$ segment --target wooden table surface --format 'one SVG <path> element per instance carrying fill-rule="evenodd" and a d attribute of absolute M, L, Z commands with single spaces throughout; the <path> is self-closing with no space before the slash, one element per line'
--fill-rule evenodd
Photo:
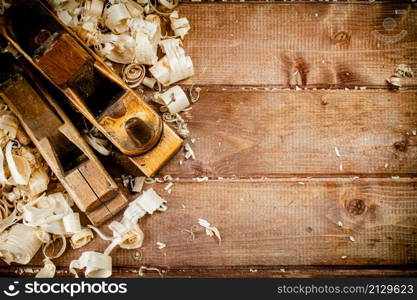
<path fill-rule="evenodd" d="M 417 74 L 417 6 L 409 1 L 303 2 L 183 2 L 179 7 L 180 15 L 188 17 L 192 28 L 184 43 L 187 52 L 193 59 L 196 75 L 182 84 L 187 87 L 193 84 L 202 88 L 201 98 L 185 116 L 189 123 L 196 160 L 178 164 L 184 153 L 179 153 L 159 174 L 177 177 L 170 195 L 164 189 L 165 183 L 152 185 L 168 202 L 169 210 L 139 220 L 146 236 L 139 260 L 137 251 L 118 249 L 113 252 L 114 277 L 137 277 L 140 265 L 162 269 L 162 276 L 240 276 L 251 277 L 274 276 L 417 276 L 417 262 L 417 78 L 404 80 L 401 91 L 391 90 L 385 82 L 398 64 L 409 64 Z M 196 232 L 194 241 L 183 229 L 190 229 L 199 218 L 206 219 L 219 229 L 223 238 L 221 247 L 201 229 Z M 40 252 L 28 267 L 1 265 L 0 272 L 4 275 L 34 276 L 31 270 L 43 265 Z M 69 250 L 56 261 L 60 276 L 67 276 L 69 262 L 80 256 L 80 251 Z M 103 251 L 108 243 L 97 238 L 81 250 Z M 145 271 L 143 276 L 159 276 L 157 272 Z M 208 176 L 208 181 L 198 182 L 194 178 Z M 158 249 L 156 242 L 166 243 L 166 248 Z M 336 155 L 335 146 L 339 149 L 340 157 Z"/>

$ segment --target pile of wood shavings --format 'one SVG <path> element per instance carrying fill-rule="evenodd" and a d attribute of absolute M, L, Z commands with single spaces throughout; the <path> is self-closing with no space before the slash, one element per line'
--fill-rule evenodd
<path fill-rule="evenodd" d="M 28 264 L 41 248 L 45 258 L 44 261 L 45 265 L 35 277 L 53 277 L 55 273 L 55 266 L 52 261 L 62 255 L 66 249 L 68 237 L 73 248 L 80 248 L 89 242 L 93 237 L 91 230 L 81 227 L 79 213 L 74 213 L 71 207 L 74 203 L 63 193 L 46 194 L 50 180 L 49 170 L 37 149 L 29 145 L 31 141 L 19 125 L 19 121 L 10 111 L 3 102 L 0 106 L 0 236 L 0 258 L 9 264 L 13 262 L 20 264 Z M 58 251 L 48 251 L 56 246 L 58 240 L 61 245 Z"/>

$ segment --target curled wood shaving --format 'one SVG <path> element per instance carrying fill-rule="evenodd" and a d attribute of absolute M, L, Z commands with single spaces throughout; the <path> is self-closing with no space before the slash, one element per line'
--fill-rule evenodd
<path fill-rule="evenodd" d="M 29 187 L 31 196 L 36 196 L 46 191 L 48 187 L 49 181 L 50 180 L 45 168 L 38 168 L 32 172 L 29 182 Z"/>
<path fill-rule="evenodd" d="M 386 79 L 388 83 L 390 83 L 392 86 L 397 87 L 401 87 L 401 78 L 395 75 L 392 76 Z"/>
<path fill-rule="evenodd" d="M 15 262 L 21 264 L 28 264 L 33 257 L 40 248 L 42 244 L 41 240 L 38 240 L 37 229 L 23 224 L 14 224 L 9 231 L 1 235 L 0 240 L 0 257 L 8 264 Z"/>
<path fill-rule="evenodd" d="M 13 150 L 15 148 L 20 148 L 14 141 L 9 141 L 6 146 L 5 155 L 9 168 L 11 174 L 11 178 L 15 184 L 22 185 L 28 185 L 31 172 L 31 167 L 29 161 L 24 157 L 16 153 L 16 151 L 14 155 Z"/>
<path fill-rule="evenodd" d="M 89 243 L 94 237 L 92 230 L 89 228 L 83 228 L 81 231 L 72 235 L 70 239 L 70 243 L 73 249 L 77 249 L 82 247 Z"/>
<path fill-rule="evenodd" d="M 183 90 L 180 86 L 174 86 L 169 89 L 163 93 L 155 93 L 154 98 L 157 100 L 155 101 L 164 105 L 164 106 L 168 108 L 169 112 L 172 114 L 176 114 L 188 107 L 190 104 L 188 100 L 187 96 Z"/>
<path fill-rule="evenodd" d="M 73 212 L 66 199 L 63 193 L 56 193 L 48 196 L 43 195 L 33 200 L 26 204 L 23 208 L 23 221 L 25 225 L 32 226 L 40 226 L 48 224 L 53 224 L 58 227 L 61 227 L 61 226 L 53 222 L 61 222 L 62 224 L 62 228 L 64 228 L 63 221 L 62 221 L 65 216 L 71 214 Z M 56 234 L 60 234 L 55 232 L 50 232 Z"/>
<path fill-rule="evenodd" d="M 203 219 L 199 218 L 201 219 L 198 219 L 198 224 L 203 227 L 204 227 L 207 235 L 211 237 L 214 236 L 218 239 L 219 245 L 221 245 L 221 241 L 222 241 L 220 233 L 218 229 L 210 224 L 207 220 Z"/>
<path fill-rule="evenodd" d="M 78 279 L 78 275 L 75 269 L 85 269 L 85 277 L 90 278 L 107 278 L 111 276 L 112 272 L 112 260 L 111 256 L 102 253 L 91 251 L 87 251 L 82 253 L 79 259 L 71 261 L 69 268 L 71 273 L 73 273 Z"/>
<path fill-rule="evenodd" d="M 67 234 L 73 234 L 78 233 L 82 230 L 80 220 L 79 213 L 76 213 L 72 212 L 63 217 L 63 223 L 65 230 Z"/>
<path fill-rule="evenodd" d="M 48 258 L 45 258 L 44 261 L 44 267 L 37 273 L 35 277 L 38 278 L 52 278 L 55 276 L 56 268 L 55 264 Z"/>
<path fill-rule="evenodd" d="M 151 89 L 154 89 L 156 82 L 156 80 L 154 78 L 148 77 L 145 76 L 142 82 L 144 86 L 145 86 Z"/>
<path fill-rule="evenodd" d="M 132 192 L 140 193 L 142 191 L 144 183 L 145 183 L 145 178 L 147 177 L 141 176 L 139 177 L 135 177 L 133 181 Z"/>
<path fill-rule="evenodd" d="M 151 188 L 151 189 L 146 190 L 142 195 L 138 197 L 135 201 L 141 208 L 147 212 L 147 213 L 152 214 L 156 211 L 166 211 L 167 209 L 166 203 L 167 201 L 162 198 Z"/>
<path fill-rule="evenodd" d="M 396 66 L 395 72 L 398 76 L 403 77 L 412 78 L 414 75 L 414 73 L 411 67 L 405 64 L 400 64 Z"/>
<path fill-rule="evenodd" d="M 101 154 L 105 156 L 109 156 L 111 154 L 110 145 L 109 141 L 107 139 L 95 136 L 92 132 L 90 132 L 86 134 L 85 133 L 84 138 L 89 145 L 95 150 Z"/>
<path fill-rule="evenodd" d="M 123 79 L 131 88 L 135 88 L 139 86 L 143 81 L 144 80 L 146 71 L 144 66 L 136 63 L 131 64 L 127 65 L 123 68 Z"/>
<path fill-rule="evenodd" d="M 169 18 L 171 22 L 171 28 L 174 32 L 175 36 L 178 36 L 183 40 L 185 36 L 188 32 L 190 29 L 190 25 L 187 18 L 183 17 L 184 18 L 179 18 L 179 16 L 178 11 L 174 11 L 170 14 Z"/>
<path fill-rule="evenodd" d="M 192 62 L 190 57 L 185 55 L 185 51 L 180 45 L 180 39 L 166 39 L 159 42 L 162 50 L 166 55 L 150 68 L 149 70 L 152 74 L 154 78 L 158 80 L 162 85 L 167 86 L 194 75 L 194 70 Z"/>
<path fill-rule="evenodd" d="M 162 278 L 162 274 L 161 270 L 155 267 L 151 267 L 141 266 L 138 271 L 138 275 L 140 276 L 144 276 L 144 272 L 142 271 L 154 271 L 158 272 L 158 273 Z"/>
<path fill-rule="evenodd" d="M 54 237 L 42 246 L 42 251 L 45 257 L 49 259 L 55 259 L 60 257 L 65 252 L 67 245 L 66 239 L 65 236 L 61 235 L 54 235 Z M 61 245 L 58 251 L 57 250 L 55 254 L 53 254 L 55 249 L 55 243 L 57 240 L 61 240 Z M 50 255 L 48 255 L 48 250 L 51 246 L 52 248 L 52 254 Z"/>
<path fill-rule="evenodd" d="M 97 228 L 93 226 L 89 225 L 89 228 L 93 229 L 103 240 L 112 241 L 105 250 L 103 254 L 109 255 L 117 245 L 125 249 L 136 249 L 141 247 L 143 242 L 144 236 L 142 231 L 137 224 L 132 223 L 126 219 L 122 219 L 122 222 L 114 221 L 108 226 L 113 231 L 113 236 L 109 237 L 104 234 Z"/>
<path fill-rule="evenodd" d="M 200 97 L 201 89 L 200 87 L 193 88 L 195 87 L 193 86 L 192 85 L 189 91 L 189 95 L 192 103 L 194 103 L 198 101 Z M 196 94 L 194 97 L 193 92 L 194 90 L 196 93 Z"/>
<path fill-rule="evenodd" d="M 199 225 L 193 225 L 189 230 L 187 229 L 181 229 L 181 232 L 184 232 L 189 234 L 190 235 L 190 239 L 191 241 L 195 240 L 195 235 L 194 231 L 197 229 L 195 228 Z"/>
<path fill-rule="evenodd" d="M 0 115 L 0 130 L 4 132 L 2 133 L 5 134 L 11 139 L 15 139 L 16 137 L 17 132 L 19 123 L 16 117 L 11 114 L 12 113 L 6 112 Z"/>
<path fill-rule="evenodd" d="M 194 160 L 196 159 L 194 152 L 190 145 L 187 143 L 185 143 L 183 147 L 184 147 L 185 155 L 185 159 L 189 159 L 190 158 Z"/>
<path fill-rule="evenodd" d="M 190 132 L 189 133 L 187 122 L 178 113 L 174 114 L 172 114 L 169 112 L 165 112 L 162 116 L 163 120 L 168 123 L 172 123 L 180 136 L 184 138 L 186 138 L 189 136 Z"/>

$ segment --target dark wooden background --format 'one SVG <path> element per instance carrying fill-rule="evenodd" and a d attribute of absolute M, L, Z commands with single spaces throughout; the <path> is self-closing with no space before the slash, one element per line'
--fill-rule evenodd
<path fill-rule="evenodd" d="M 178 164 L 184 153 L 180 153 L 160 172 L 181 178 L 174 183 L 171 195 L 164 190 L 165 183 L 152 185 L 168 202 L 168 211 L 143 218 L 140 223 L 146 235 L 141 259 L 137 259 L 137 251 L 117 249 L 113 254 L 114 276 L 135 278 L 141 265 L 161 268 L 163 276 L 400 276 L 417 275 L 417 122 L 417 76 L 404 81 L 401 91 L 393 91 L 385 82 L 399 63 L 409 64 L 417 74 L 417 6 L 410 1 L 294 2 L 187 2 L 179 6 L 180 15 L 188 17 L 192 28 L 184 43 L 186 51 L 193 59 L 196 75 L 182 84 L 186 87 L 194 85 L 202 88 L 201 98 L 185 116 L 196 142 L 192 145 L 198 159 Z M 181 229 L 190 229 L 199 218 L 206 219 L 219 229 L 224 239 L 220 246 L 200 229 L 193 240 Z M 42 264 L 42 256 L 38 254 L 30 266 L 0 265 L 0 273 L 4 276 L 31 276 Z M 70 260 L 80 257 L 80 251 L 69 250 L 56 261 L 60 276 L 66 276 Z M 103 251 L 107 244 L 98 238 L 81 250 Z M 387 43 L 378 39 L 378 33 L 393 37 L 404 30 L 405 36 L 397 42 Z M 387 18 L 395 20 L 396 27 L 389 31 L 382 25 Z M 208 176 L 209 181 L 197 182 L 192 178 Z M 157 241 L 168 244 L 163 250 L 157 249 Z M 155 272 L 145 272 L 144 276 L 160 276 Z M 341 157 L 336 157 L 335 146 L 340 150 Z M 339 220 L 345 225 L 341 228 L 337 224 Z"/>

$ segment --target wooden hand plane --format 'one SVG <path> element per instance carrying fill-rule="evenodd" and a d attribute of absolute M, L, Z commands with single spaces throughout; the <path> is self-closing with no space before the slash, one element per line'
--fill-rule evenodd
<path fill-rule="evenodd" d="M 17 1 L 7 11 L 1 32 L 12 45 L 66 95 L 71 104 L 81 113 L 105 136 L 147 176 L 151 176 L 166 162 L 175 154 L 182 144 L 182 140 L 163 122 L 159 116 L 149 105 L 124 83 L 103 60 L 90 49 L 43 4 L 39 1 Z"/>
<path fill-rule="evenodd" d="M 81 211 L 85 212 L 92 223 L 98 225 L 104 222 L 122 210 L 128 203 L 127 197 L 121 192 L 114 181 L 103 167 L 91 149 L 86 143 L 72 123 L 48 91 L 31 71 L 28 63 L 21 65 L 22 61 L 18 61 L 8 52 L 0 54 L 0 97 L 18 117 L 23 127 L 31 138 L 43 157 Z"/>

